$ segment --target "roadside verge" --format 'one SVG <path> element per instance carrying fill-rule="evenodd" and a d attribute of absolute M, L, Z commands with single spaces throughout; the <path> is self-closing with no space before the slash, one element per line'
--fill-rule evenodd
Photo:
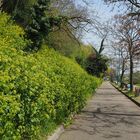
<path fill-rule="evenodd" d="M 114 87 L 119 91 L 130 100 L 136 104 L 136 105 L 140 107 L 140 103 L 135 100 L 134 99 L 130 97 L 125 93 L 112 83 L 110 82 L 113 87 Z"/>

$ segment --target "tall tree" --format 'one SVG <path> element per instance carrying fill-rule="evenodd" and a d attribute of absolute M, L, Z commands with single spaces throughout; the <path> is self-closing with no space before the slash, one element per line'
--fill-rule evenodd
<path fill-rule="evenodd" d="M 50 10 L 49 14 L 52 16 L 59 16 L 67 18 L 68 19 L 64 21 L 66 22 L 63 22 L 61 27 L 60 29 L 68 34 L 69 37 L 76 40 L 77 42 L 78 43 L 80 44 L 80 42 L 78 42 L 81 38 L 82 36 L 82 32 L 86 30 L 86 27 L 88 27 L 88 25 L 93 25 L 94 22 L 92 20 L 89 15 L 88 9 L 84 6 L 78 6 L 74 0 L 53 0 L 51 3 Z"/>
<path fill-rule="evenodd" d="M 26 48 L 28 49 L 31 48 L 29 49 L 34 49 L 38 50 L 41 46 L 42 43 L 45 36 L 47 36 L 50 31 L 50 21 L 48 17 L 47 15 L 46 17 L 46 11 L 48 10 L 49 6 L 50 0 L 38 0 L 36 4 L 32 7 L 31 12 L 31 22 L 27 26 L 26 28 L 27 38 L 31 39 L 32 43 L 30 47 Z"/>
<path fill-rule="evenodd" d="M 104 0 L 105 2 L 110 4 L 113 3 L 113 4 L 118 3 L 122 5 L 125 5 L 127 8 L 128 15 L 131 16 L 135 17 L 135 16 L 139 18 L 140 20 L 140 1 L 138 0 Z"/>
<path fill-rule="evenodd" d="M 47 38 L 49 33 L 61 30 L 66 33 L 67 33 L 68 36 L 74 40 L 76 40 L 79 45 L 80 45 L 80 41 L 82 33 L 82 31 L 86 30 L 86 28 L 89 24 L 93 24 L 93 22 L 89 17 L 87 8 L 83 6 L 77 6 L 75 1 L 73 0 L 44 0 L 15 0 L 2 0 L 3 2 L 1 7 L 3 11 L 10 13 L 15 20 L 26 29 L 27 36 L 32 42 L 32 43 L 29 48 L 32 49 L 39 49 L 44 40 Z"/>
<path fill-rule="evenodd" d="M 6 12 L 11 15 L 12 18 L 21 25 L 25 27 L 28 23 L 30 18 L 30 11 L 31 13 L 30 8 L 38 1 L 36 0 L 2 0 L 1 2 L 0 9 L 5 12 Z"/>
<path fill-rule="evenodd" d="M 127 70 L 128 70 L 129 55 L 127 50 L 127 46 L 126 48 L 127 44 L 126 43 L 118 41 L 116 41 L 116 42 L 112 44 L 112 46 L 115 57 L 114 56 L 115 62 L 114 60 L 115 64 L 112 65 L 115 65 L 117 71 L 118 69 L 118 72 L 116 72 L 121 74 L 117 75 L 117 77 L 119 76 L 120 87 L 123 87 L 124 80 L 123 82 L 124 75 L 126 71 Z M 117 68 L 118 66 L 119 68 L 119 69 Z"/>
<path fill-rule="evenodd" d="M 132 17 L 123 16 L 119 16 L 115 18 L 117 18 L 116 24 L 115 27 L 116 31 L 117 29 L 118 34 L 118 38 L 119 42 L 124 43 L 125 43 L 126 48 L 129 55 L 130 71 L 130 76 L 129 74 L 130 82 L 130 90 L 133 91 L 133 73 L 134 65 L 134 61 L 137 55 L 140 50 L 139 39 L 140 41 L 140 36 L 139 32 L 140 26 L 135 20 L 134 22 Z"/>

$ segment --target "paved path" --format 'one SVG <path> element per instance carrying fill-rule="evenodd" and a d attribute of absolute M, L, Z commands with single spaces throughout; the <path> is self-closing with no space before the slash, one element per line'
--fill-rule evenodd
<path fill-rule="evenodd" d="M 84 109 L 81 114 L 76 117 L 74 123 L 68 128 L 65 131 L 60 137 L 59 140 L 140 140 L 140 108 L 115 89 L 109 82 L 104 82 L 100 88 L 98 89 L 96 94 L 93 98 Z"/>

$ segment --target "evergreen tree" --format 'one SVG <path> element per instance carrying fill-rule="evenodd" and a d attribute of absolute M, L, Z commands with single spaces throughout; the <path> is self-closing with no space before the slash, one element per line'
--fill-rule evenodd
<path fill-rule="evenodd" d="M 32 49 L 36 49 L 37 51 L 40 47 L 42 43 L 44 38 L 46 37 L 44 36 L 47 36 L 49 32 L 51 27 L 50 26 L 50 22 L 49 18 L 46 13 L 47 10 L 49 10 L 49 6 L 50 0 L 38 0 L 38 2 L 32 7 L 31 12 L 31 20 L 30 24 L 26 27 L 27 37 L 28 38 L 32 41 L 32 43 L 29 48 Z"/>
<path fill-rule="evenodd" d="M 60 28 L 62 22 L 63 23 L 66 19 L 67 21 L 67 17 L 59 16 L 53 16 L 49 15 L 49 10 L 50 0 L 38 0 L 36 4 L 31 8 L 31 19 L 29 24 L 26 28 L 27 38 L 31 40 L 32 42 L 32 44 L 27 48 L 31 50 L 36 50 L 40 49 L 41 46 L 43 42 L 48 36 L 48 35 L 52 30 L 53 32 L 54 27 Z"/>

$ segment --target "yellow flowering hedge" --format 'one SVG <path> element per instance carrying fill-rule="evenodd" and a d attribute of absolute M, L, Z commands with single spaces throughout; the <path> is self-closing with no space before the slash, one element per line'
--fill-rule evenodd
<path fill-rule="evenodd" d="M 15 25 L 5 13 L 0 13 L 0 139 L 3 140 L 39 139 L 39 135 L 43 130 L 47 131 L 49 130 L 50 122 L 57 124 L 64 122 L 71 114 L 79 112 L 85 104 L 87 97 L 89 97 L 100 83 L 100 80 L 94 77 L 90 76 L 77 64 L 71 60 L 58 54 L 53 50 L 43 46 L 43 49 L 36 53 L 28 54 L 22 51 L 28 42 L 24 38 L 24 32 L 19 26 Z"/>

